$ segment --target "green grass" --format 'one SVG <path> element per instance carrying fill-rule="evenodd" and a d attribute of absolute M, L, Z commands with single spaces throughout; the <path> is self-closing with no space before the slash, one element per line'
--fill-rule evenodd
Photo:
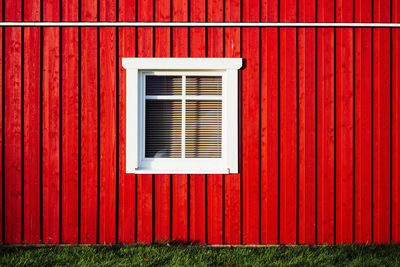
<path fill-rule="evenodd" d="M 94 266 L 130 266 L 134 265 L 145 266 L 151 265 L 194 266 L 263 266 L 267 265 L 278 266 L 394 266 L 400 266 L 400 245 L 352 245 L 330 246 L 276 246 L 256 248 L 243 247 L 225 248 L 206 247 L 196 245 L 164 244 L 157 244 L 153 245 L 126 245 L 104 246 L 0 246 L 0 266 L 59 266 L 72 265 L 83 266 L 87 265 Z"/>

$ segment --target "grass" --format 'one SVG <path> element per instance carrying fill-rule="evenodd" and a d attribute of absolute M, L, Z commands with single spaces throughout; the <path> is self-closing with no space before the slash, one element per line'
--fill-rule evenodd
<path fill-rule="evenodd" d="M 253 247 L 228 247 L 218 248 L 195 245 L 167 244 L 155 244 L 151 245 L 69 246 L 0 246 L 0 266 L 62 266 L 66 265 L 81 266 L 92 265 L 99 266 L 158 266 L 162 265 L 181 266 L 262 266 L 268 265 L 275 266 L 400 266 L 400 245 L 349 245 L 327 246 L 278 246 L 251 248 Z"/>

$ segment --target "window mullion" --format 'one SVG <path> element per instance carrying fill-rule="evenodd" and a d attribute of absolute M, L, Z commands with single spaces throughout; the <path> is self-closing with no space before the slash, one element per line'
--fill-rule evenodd
<path fill-rule="evenodd" d="M 181 157 L 184 158 L 185 158 L 185 148 L 186 126 L 186 77 L 184 74 L 182 77 L 182 120 L 181 143 Z"/>

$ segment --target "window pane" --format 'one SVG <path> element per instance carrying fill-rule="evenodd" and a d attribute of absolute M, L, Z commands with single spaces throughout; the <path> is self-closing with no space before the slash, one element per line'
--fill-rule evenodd
<path fill-rule="evenodd" d="M 189 95 L 222 95 L 222 77 L 220 76 L 187 76 L 186 79 L 186 94 Z"/>
<path fill-rule="evenodd" d="M 146 100 L 145 145 L 145 157 L 160 158 L 174 158 L 181 157 L 181 144 L 182 110 L 182 105 L 181 101 L 171 100 Z"/>
<path fill-rule="evenodd" d="M 222 118 L 222 105 L 221 101 L 186 101 L 186 133 L 185 140 L 186 144 L 185 149 L 185 158 L 221 158 Z"/>
<path fill-rule="evenodd" d="M 146 95 L 181 95 L 182 93 L 182 77 L 180 76 L 148 76 L 150 75 L 146 76 Z"/>

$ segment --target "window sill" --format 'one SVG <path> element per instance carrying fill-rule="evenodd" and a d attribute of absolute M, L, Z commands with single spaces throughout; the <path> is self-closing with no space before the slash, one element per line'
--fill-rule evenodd
<path fill-rule="evenodd" d="M 138 168 L 133 172 L 136 174 L 229 174 L 230 172 L 229 168 L 217 169 L 186 169 L 176 169 L 178 168 L 170 169 L 158 169 L 158 170 L 143 168 Z"/>

